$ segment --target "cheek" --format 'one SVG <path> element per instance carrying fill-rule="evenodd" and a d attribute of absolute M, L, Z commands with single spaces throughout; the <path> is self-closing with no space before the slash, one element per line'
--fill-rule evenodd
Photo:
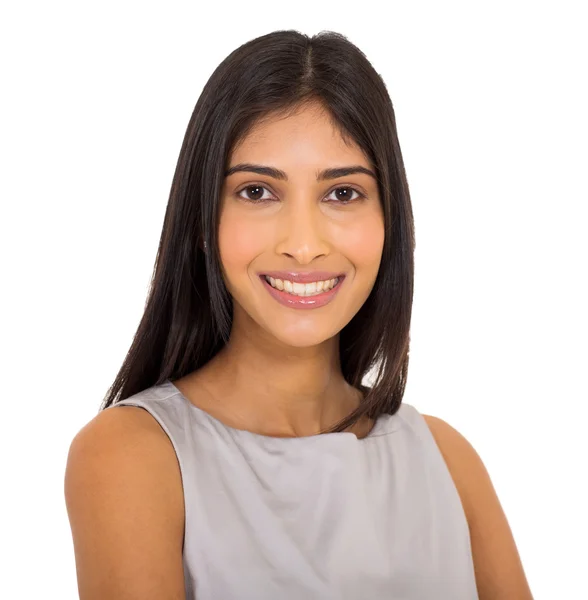
<path fill-rule="evenodd" d="M 232 279 L 243 273 L 243 269 L 263 251 L 264 245 L 264 236 L 258 222 L 254 219 L 249 219 L 240 211 L 224 210 L 221 215 L 219 227 L 219 247 L 222 263 L 228 277 Z"/>
<path fill-rule="evenodd" d="M 375 215 L 374 216 L 359 220 L 352 225 L 345 228 L 345 230 L 340 232 L 340 249 L 355 266 L 357 269 L 372 270 L 378 270 L 384 243 L 384 229 L 383 220 L 379 217 Z"/>

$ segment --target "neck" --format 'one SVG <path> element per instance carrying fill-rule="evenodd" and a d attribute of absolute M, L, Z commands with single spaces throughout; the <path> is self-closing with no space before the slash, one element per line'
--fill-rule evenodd
<path fill-rule="evenodd" d="M 295 437 L 317 434 L 330 428 L 356 408 L 360 402 L 361 394 L 344 380 L 340 367 L 338 335 L 317 346 L 305 348 L 295 348 L 287 346 L 259 331 L 254 335 L 250 332 L 239 333 L 234 327 L 229 343 L 206 365 L 194 375 L 193 385 L 195 390 L 199 383 L 207 391 L 210 404 L 225 423 L 231 426 L 278 437 Z M 366 430 L 363 422 L 350 430 L 357 433 Z"/>

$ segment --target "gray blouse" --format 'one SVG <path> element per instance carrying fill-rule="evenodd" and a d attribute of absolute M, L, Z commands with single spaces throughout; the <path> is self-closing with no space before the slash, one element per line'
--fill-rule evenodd
<path fill-rule="evenodd" d="M 173 444 L 181 471 L 185 508 L 183 559 L 187 600 L 478 600 L 467 520 L 456 487 L 436 443 L 422 415 L 411 404 L 403 403 L 396 414 L 381 416 L 368 436 L 360 440 L 350 431 L 295 438 L 270 437 L 228 427 L 191 403 L 169 379 L 111 406 L 141 406 L 156 419 Z"/>

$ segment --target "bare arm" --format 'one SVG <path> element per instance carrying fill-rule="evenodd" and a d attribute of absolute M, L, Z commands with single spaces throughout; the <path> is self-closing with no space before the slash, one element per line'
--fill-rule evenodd
<path fill-rule="evenodd" d="M 480 600 L 533 600 L 533 599 L 510 527 L 486 468 L 477 452 L 465 437 L 443 420 L 429 415 L 424 415 L 450 471 L 460 495 L 469 526 L 477 587 Z"/>
<path fill-rule="evenodd" d="M 122 406 L 109 408 L 100 413 L 77 434 L 70 445 L 64 483 L 65 500 L 73 538 L 80 600 L 185 600 L 182 554 L 184 511 L 180 472 L 173 446 L 155 419 L 142 408 Z"/>

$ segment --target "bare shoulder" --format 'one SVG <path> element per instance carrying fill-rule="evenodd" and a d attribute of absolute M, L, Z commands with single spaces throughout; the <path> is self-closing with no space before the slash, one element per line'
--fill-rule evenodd
<path fill-rule="evenodd" d="M 423 415 L 436 442 L 451 474 L 461 499 L 469 526 L 477 587 L 480 600 L 509 600 L 513 598 L 520 600 L 532 600 L 532 596 L 510 526 L 503 510 L 488 472 L 479 454 L 468 440 L 458 431 L 444 420 L 430 415 Z"/>
<path fill-rule="evenodd" d="M 112 406 L 101 412 L 79 431 L 71 442 L 67 459 L 64 484 L 65 500 L 73 538 L 80 600 L 138 598 L 149 600 L 158 598 L 185 599 L 182 551 L 184 520 L 183 495 L 179 467 L 171 441 L 155 420 L 145 409 L 129 406 Z"/>

